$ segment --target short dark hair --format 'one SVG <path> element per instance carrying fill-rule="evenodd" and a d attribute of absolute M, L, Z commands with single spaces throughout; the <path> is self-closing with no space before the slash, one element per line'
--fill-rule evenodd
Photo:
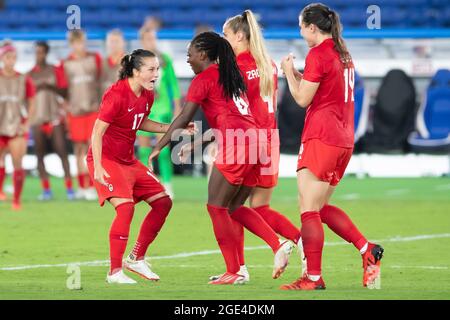
<path fill-rule="evenodd" d="M 48 53 L 50 49 L 50 47 L 46 41 L 38 41 L 35 43 L 36 47 L 40 47 L 44 48 L 45 52 Z"/>

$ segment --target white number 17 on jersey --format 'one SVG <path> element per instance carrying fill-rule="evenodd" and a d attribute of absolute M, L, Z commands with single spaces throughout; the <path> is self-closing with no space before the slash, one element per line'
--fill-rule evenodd
<path fill-rule="evenodd" d="M 145 114 L 144 113 L 134 114 L 134 119 L 133 123 L 132 130 L 135 130 L 139 128 L 141 124 Z"/>

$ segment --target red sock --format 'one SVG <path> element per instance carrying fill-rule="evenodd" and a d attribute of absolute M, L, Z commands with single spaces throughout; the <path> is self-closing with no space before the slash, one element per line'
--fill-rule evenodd
<path fill-rule="evenodd" d="M 321 219 L 323 223 L 327 224 L 330 229 L 342 238 L 348 242 L 351 243 L 359 250 L 367 243 L 367 239 L 364 237 L 351 220 L 346 213 L 337 207 L 329 205 L 325 205 L 320 212 Z"/>
<path fill-rule="evenodd" d="M 69 178 L 65 178 L 65 186 L 67 190 L 72 189 L 73 187 L 72 183 L 72 179 L 70 176 Z"/>
<path fill-rule="evenodd" d="M 50 183 L 48 179 L 49 178 L 43 178 L 45 179 L 41 179 L 41 184 L 44 191 L 46 191 L 50 190 Z"/>
<path fill-rule="evenodd" d="M 116 212 L 116 216 L 111 226 L 109 235 L 110 249 L 110 260 L 111 262 L 110 273 L 112 273 L 117 269 L 122 269 L 122 263 L 123 255 L 126 249 L 128 238 L 130 226 L 133 217 L 134 211 L 134 203 L 127 202 L 122 204 L 121 204 L 115 208 Z"/>
<path fill-rule="evenodd" d="M 277 236 L 273 230 L 256 211 L 248 207 L 242 206 L 237 209 L 231 214 L 232 219 L 236 220 L 241 224 L 247 229 L 262 239 L 272 248 L 273 252 L 277 251 L 280 245 L 279 240 Z"/>
<path fill-rule="evenodd" d="M 0 192 L 3 192 L 3 186 L 6 174 L 6 172 L 5 167 L 0 167 Z"/>
<path fill-rule="evenodd" d="M 290 220 L 280 213 L 274 210 L 267 205 L 259 207 L 253 209 L 259 213 L 266 222 L 274 231 L 285 238 L 291 240 L 296 244 L 301 234 L 299 228 L 296 227 Z"/>
<path fill-rule="evenodd" d="M 308 275 L 321 275 L 321 267 L 322 251 L 324 243 L 324 232 L 319 212 L 313 211 L 301 213 L 302 228 L 301 226 L 302 241 L 304 250 L 307 261 Z"/>
<path fill-rule="evenodd" d="M 25 177 L 25 171 L 22 169 L 18 169 L 20 170 L 15 170 L 13 173 L 14 196 L 13 198 L 16 203 L 20 202 L 20 199 L 24 183 Z"/>
<path fill-rule="evenodd" d="M 237 251 L 239 259 L 239 264 L 241 265 L 245 265 L 244 248 L 244 228 L 242 224 L 241 224 L 237 221 L 233 219 L 231 219 L 235 233 L 235 237 L 237 244 Z"/>
<path fill-rule="evenodd" d="M 235 234 L 232 223 L 231 219 L 228 212 L 228 208 L 220 207 L 213 206 L 208 204 L 207 209 L 210 215 L 212 221 L 214 233 L 217 241 L 220 248 L 226 264 L 227 272 L 233 273 L 237 273 L 240 269 L 236 243 Z"/>
<path fill-rule="evenodd" d="M 149 246 L 153 241 L 156 237 L 161 229 L 172 206 L 172 200 L 168 197 L 164 197 L 154 201 L 150 204 L 152 208 L 145 218 L 141 226 L 137 241 L 132 252 L 135 257 L 139 260 L 144 259 L 147 250 Z"/>
<path fill-rule="evenodd" d="M 78 177 L 78 184 L 80 189 L 84 189 L 86 187 L 84 179 L 84 175 L 82 174 L 78 174 L 77 179 Z"/>
<path fill-rule="evenodd" d="M 84 175 L 84 180 L 85 186 L 93 187 L 94 185 L 94 184 L 91 178 L 90 179 L 90 175 L 88 173 Z"/>

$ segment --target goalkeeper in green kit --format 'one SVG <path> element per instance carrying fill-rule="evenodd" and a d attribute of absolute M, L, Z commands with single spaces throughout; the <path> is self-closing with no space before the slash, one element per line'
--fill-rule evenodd
<path fill-rule="evenodd" d="M 180 100 L 181 96 L 177 78 L 174 71 L 172 59 L 167 54 L 159 52 L 156 46 L 157 37 L 156 36 L 156 28 L 144 25 L 139 32 L 141 43 L 143 48 L 156 53 L 158 57 L 160 65 L 160 73 L 159 78 L 155 86 L 155 99 L 149 119 L 159 122 L 165 123 L 169 123 L 179 114 L 181 106 Z M 161 182 L 165 188 L 167 193 L 173 198 L 173 189 L 171 183 L 173 172 L 173 167 L 170 155 L 170 147 L 166 146 L 161 151 L 158 157 L 158 163 Z M 156 143 L 155 139 L 159 140 L 162 135 L 141 131 L 137 131 L 138 147 L 138 159 L 146 166 L 150 155 L 152 142 Z"/>

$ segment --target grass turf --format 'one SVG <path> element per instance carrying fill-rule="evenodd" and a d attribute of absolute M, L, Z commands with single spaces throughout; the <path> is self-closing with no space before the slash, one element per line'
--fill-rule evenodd
<path fill-rule="evenodd" d="M 156 283 L 146 281 L 131 274 L 139 283 L 133 286 L 106 285 L 107 262 L 92 266 L 80 265 L 82 290 L 70 290 L 65 286 L 68 277 L 66 264 L 71 262 L 108 261 L 108 231 L 114 214 L 110 205 L 100 208 L 96 202 L 64 201 L 63 180 L 55 179 L 51 180 L 55 195 L 55 201 L 42 203 L 35 200 L 40 191 L 39 179 L 27 178 L 22 212 L 10 211 L 10 203 L 0 203 L 0 299 L 232 299 L 236 300 L 261 299 L 450 299 L 450 289 L 450 178 L 395 179 L 359 179 L 347 177 L 341 183 L 333 199 L 334 203 L 346 211 L 369 239 L 378 239 L 385 248 L 385 256 L 383 260 L 381 290 L 368 290 L 361 287 L 362 277 L 361 259 L 354 246 L 344 243 L 325 227 L 326 244 L 323 256 L 323 274 L 328 290 L 316 292 L 285 292 L 278 289 L 281 284 L 296 280 L 300 271 L 298 254 L 293 254 L 288 269 L 279 280 L 271 280 L 273 254 L 269 248 L 261 248 L 263 241 L 246 232 L 246 260 L 251 276 L 251 282 L 243 286 L 212 286 L 207 284 L 208 276 L 224 272 L 224 264 L 213 235 L 210 219 L 206 211 L 206 178 L 176 178 L 173 183 L 176 196 L 172 211 L 164 227 L 149 250 L 153 269 L 162 279 Z M 281 179 L 274 193 L 272 207 L 287 215 L 295 224 L 299 225 L 295 179 Z M 149 209 L 145 204 L 139 204 L 136 209 L 127 252 L 131 249 L 141 222 Z M 38 267 L 19 270 L 5 270 L 9 267 L 50 265 L 63 264 L 63 266 Z M 439 235 L 423 239 L 411 238 L 421 235 Z M 184 257 L 176 256 L 181 253 L 195 253 Z M 216 250 L 211 253 L 198 254 L 208 250 Z"/>

